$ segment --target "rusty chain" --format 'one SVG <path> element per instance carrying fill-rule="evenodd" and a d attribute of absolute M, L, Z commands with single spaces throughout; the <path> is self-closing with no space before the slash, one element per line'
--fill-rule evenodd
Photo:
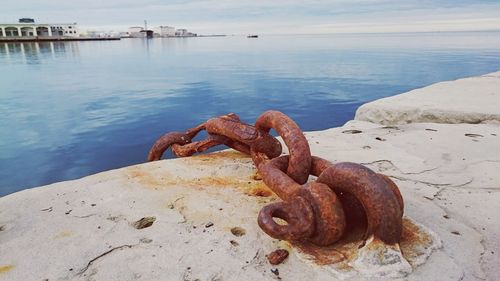
<path fill-rule="evenodd" d="M 159 138 L 148 153 L 148 161 L 158 161 L 170 146 L 177 157 L 186 157 L 222 144 L 251 156 L 265 184 L 271 188 L 283 201 L 267 205 L 259 212 L 258 223 L 262 230 L 273 238 L 292 241 L 309 241 L 317 245 L 329 245 L 339 240 L 352 220 L 366 218 L 367 226 L 365 237 L 372 235 L 387 244 L 394 244 L 400 242 L 402 231 L 403 199 L 396 184 L 386 176 L 375 172 L 359 164 L 347 162 L 333 164 L 327 160 L 311 155 L 309 145 L 304 135 L 296 123 L 286 115 L 278 111 L 267 111 L 258 118 L 254 126 L 241 122 L 240 118 L 234 113 L 214 118 L 184 132 L 170 132 Z M 269 133 L 271 129 L 275 130 L 282 138 L 289 151 L 289 155 L 281 155 L 282 149 L 281 143 Z M 209 135 L 205 140 L 193 141 L 194 137 L 204 129 Z M 275 218 L 283 219 L 287 224 L 276 223 Z M 315 181 L 308 181 L 310 175 L 318 177 Z"/>

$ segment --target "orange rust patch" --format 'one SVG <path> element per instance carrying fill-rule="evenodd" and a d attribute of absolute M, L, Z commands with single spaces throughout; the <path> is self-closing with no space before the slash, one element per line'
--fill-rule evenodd
<path fill-rule="evenodd" d="M 254 196 L 263 197 L 269 197 L 273 195 L 274 194 L 272 190 L 264 184 L 262 183 L 258 183 L 252 187 L 246 192 L 244 193 L 246 194 Z"/>
<path fill-rule="evenodd" d="M 324 247 L 317 246 L 309 243 L 296 242 L 291 245 L 316 264 L 321 265 L 336 264 L 339 270 L 349 268 L 348 262 L 356 257 L 358 253 L 358 249 L 364 244 L 363 238 L 364 234 L 364 229 L 358 228 L 350 231 L 336 243 L 330 246 Z M 400 244 L 401 251 L 403 255 L 411 264 L 421 253 L 421 249 L 427 248 L 431 246 L 433 242 L 432 236 L 425 232 L 417 225 L 408 219 L 403 218 L 403 232 Z"/>
<path fill-rule="evenodd" d="M 217 188 L 217 187 L 221 188 L 228 187 L 233 188 L 247 195 L 254 196 L 265 197 L 269 197 L 275 194 L 267 186 L 259 181 L 253 181 L 245 180 L 233 177 L 203 177 L 191 180 L 179 179 L 174 184 L 197 188 L 212 187 Z"/>
<path fill-rule="evenodd" d="M 404 219 L 403 224 L 402 240 L 400 243 L 400 247 L 404 257 L 411 263 L 420 253 L 419 249 L 426 248 L 431 246 L 433 242 L 432 236 L 430 234 L 421 231 L 419 226 L 415 224 L 410 220 Z"/>
<path fill-rule="evenodd" d="M 165 182 L 161 180 L 163 179 L 155 175 L 150 172 L 144 170 L 139 167 L 132 167 L 128 169 L 128 174 L 131 179 L 133 179 L 142 185 L 147 186 L 160 186 L 165 185 Z M 170 176 L 167 174 L 162 177 L 168 176 Z M 164 170 L 161 174 L 165 174 Z"/>
<path fill-rule="evenodd" d="M 335 245 L 324 247 L 322 247 L 307 243 L 297 243 L 292 245 L 297 247 L 299 251 L 303 254 L 307 255 L 309 259 L 311 259 L 315 264 L 320 265 L 325 265 L 338 263 L 342 261 L 346 260 L 346 256 L 343 253 L 336 249 Z"/>
<path fill-rule="evenodd" d="M 183 158 L 181 158 L 185 161 L 190 162 L 200 162 L 198 161 L 207 162 L 216 162 L 229 159 L 247 159 L 251 158 L 247 155 L 237 151 L 233 150 L 226 150 L 228 151 L 214 152 L 216 153 L 201 154 L 189 157 Z"/>
<path fill-rule="evenodd" d="M 3 265 L 1 266 L 0 267 L 0 275 L 4 274 L 10 271 L 14 268 L 16 267 L 13 265 Z"/>
<path fill-rule="evenodd" d="M 297 247 L 298 251 L 306 255 L 310 260 L 319 265 L 337 264 L 341 268 L 348 268 L 350 267 L 347 262 L 356 256 L 358 248 L 363 242 L 364 228 L 355 228 L 346 233 L 339 241 L 329 246 L 318 246 L 311 243 L 294 243 L 293 246 Z"/>
<path fill-rule="evenodd" d="M 66 230 L 64 231 L 62 231 L 55 236 L 56 240 L 58 238 L 63 238 L 71 236 L 74 234 L 72 231 Z"/>
<path fill-rule="evenodd" d="M 233 188 L 240 191 L 246 195 L 262 197 L 269 197 L 274 195 L 271 189 L 266 186 L 262 181 L 258 181 L 235 177 L 226 176 L 190 178 L 175 177 L 163 171 L 157 174 L 158 171 L 150 172 L 139 167 L 132 167 L 128 169 L 128 174 L 129 178 L 135 181 L 144 187 L 157 189 L 166 188 L 170 186 L 181 186 L 201 189 L 206 187 L 215 188 Z"/>
<path fill-rule="evenodd" d="M 252 175 L 251 179 L 252 177 L 252 179 L 257 181 L 262 180 L 262 177 L 258 171 L 257 171 Z"/>

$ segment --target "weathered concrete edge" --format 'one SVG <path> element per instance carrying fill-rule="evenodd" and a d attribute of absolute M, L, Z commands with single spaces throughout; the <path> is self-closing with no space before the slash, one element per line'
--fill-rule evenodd
<path fill-rule="evenodd" d="M 393 125 L 413 123 L 435 123 L 456 124 L 463 123 L 474 124 L 487 123 L 500 124 L 500 111 L 495 110 L 496 104 L 500 109 L 500 72 L 497 71 L 479 76 L 470 77 L 449 81 L 440 82 L 397 95 L 376 100 L 364 104 L 357 109 L 354 120 L 365 121 L 386 125 Z M 454 106 L 453 99 L 462 100 L 465 96 L 469 99 L 458 106 Z"/>

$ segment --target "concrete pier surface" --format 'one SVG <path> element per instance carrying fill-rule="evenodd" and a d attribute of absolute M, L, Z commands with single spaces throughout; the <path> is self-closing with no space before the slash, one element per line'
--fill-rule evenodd
<path fill-rule="evenodd" d="M 256 224 L 257 215 L 262 206 L 279 199 L 256 177 L 252 161 L 246 156 L 231 150 L 188 158 L 158 161 L 105 172 L 83 178 L 22 191 L 0 198 L 0 280 L 368 280 L 500 280 L 500 223 L 500 125 L 496 122 L 499 115 L 500 72 L 478 77 L 440 83 L 404 94 L 363 105 L 356 114 L 356 119 L 338 128 L 306 133 L 313 154 L 335 162 L 348 161 L 360 163 L 393 179 L 399 187 L 405 200 L 405 217 L 403 240 L 397 250 L 403 254 L 386 263 L 374 264 L 364 257 L 362 244 L 352 244 L 357 249 L 354 255 L 341 249 L 330 249 L 328 259 L 318 259 L 318 252 L 269 237 Z M 265 255 L 278 248 L 289 249 L 290 255 L 282 264 L 275 266 L 268 263 Z M 389 255 L 390 251 L 386 249 L 380 255 Z"/>
<path fill-rule="evenodd" d="M 420 122 L 453 124 L 460 123 L 493 123 L 500 124 L 500 71 L 480 76 L 438 83 L 427 87 L 411 91 L 403 94 L 381 99 L 362 105 L 357 111 L 355 119 L 384 124 L 400 124 Z"/>

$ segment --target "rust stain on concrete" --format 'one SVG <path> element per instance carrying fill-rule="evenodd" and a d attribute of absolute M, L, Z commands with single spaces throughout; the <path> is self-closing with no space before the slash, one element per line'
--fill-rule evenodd
<path fill-rule="evenodd" d="M 10 271 L 16 267 L 13 265 L 0 265 L 0 276 Z"/>
<path fill-rule="evenodd" d="M 126 171 L 128 178 L 146 188 L 151 188 L 156 190 L 160 190 L 175 186 L 181 186 L 200 189 L 211 188 L 233 188 L 247 195 L 259 197 L 266 197 L 277 196 L 259 179 L 254 177 L 254 173 L 247 176 L 236 175 L 234 176 L 206 176 L 191 178 L 173 174 L 168 171 L 156 169 L 149 170 L 143 167 L 135 166 L 127 169 Z M 188 165 L 198 167 L 209 166 L 222 166 L 227 165 L 228 161 L 232 161 L 236 159 L 250 159 L 247 155 L 234 151 L 225 151 L 223 152 L 200 155 L 181 159 Z"/>
<path fill-rule="evenodd" d="M 349 231 L 341 240 L 330 246 L 324 247 L 317 246 L 309 243 L 293 243 L 292 246 L 296 248 L 299 252 L 318 265 L 336 264 L 339 269 L 347 269 L 351 267 L 347 263 L 356 258 L 358 253 L 358 249 L 362 247 L 364 243 L 363 237 L 364 235 L 364 229 L 358 228 Z M 408 219 L 403 218 L 403 232 L 402 239 L 400 243 L 401 252 L 411 265 L 420 255 L 421 250 L 430 247 L 433 242 L 433 238 L 421 228 Z"/>
<path fill-rule="evenodd" d="M 55 236 L 56 239 L 68 237 L 73 235 L 74 233 L 72 231 L 68 230 L 63 230 L 65 231 L 62 231 Z"/>
<path fill-rule="evenodd" d="M 182 158 L 184 161 L 189 162 L 222 162 L 229 159 L 252 159 L 247 155 L 234 150 L 227 150 L 229 151 L 224 151 L 213 153 L 205 154 L 201 154 L 190 157 Z"/>

